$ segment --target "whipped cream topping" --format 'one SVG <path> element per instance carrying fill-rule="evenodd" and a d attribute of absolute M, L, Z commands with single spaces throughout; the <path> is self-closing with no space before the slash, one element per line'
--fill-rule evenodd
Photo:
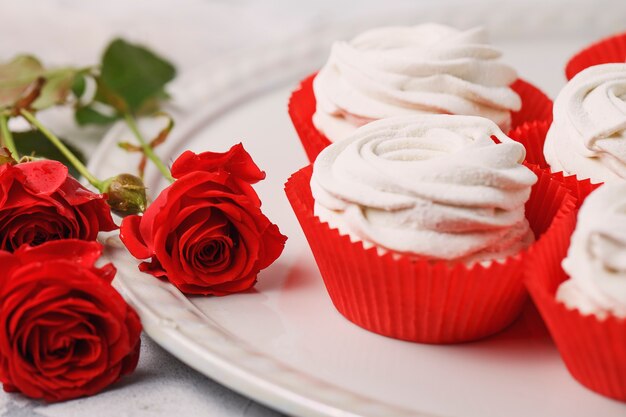
<path fill-rule="evenodd" d="M 410 27 L 384 27 L 365 32 L 348 42 L 334 42 L 328 61 L 315 78 L 313 85 L 317 106 L 313 121 L 317 129 L 323 133 L 333 142 L 347 136 L 358 127 L 372 121 L 389 117 L 422 113 L 470 115 L 482 116 L 494 121 L 506 132 L 510 126 L 510 112 L 521 109 L 521 98 L 508 86 L 518 78 L 515 70 L 499 61 L 500 52 L 488 44 L 485 30 L 479 28 L 463 31 L 439 24 L 423 24 Z"/>
<path fill-rule="evenodd" d="M 525 204 L 538 177 L 521 163 L 525 156 L 524 146 L 511 140 L 491 121 L 481 117 L 442 115 L 415 115 L 385 119 L 371 123 L 355 131 L 353 135 L 324 149 L 314 163 L 311 188 L 315 202 L 315 214 L 335 228 L 370 246 L 431 259 L 456 260 L 470 263 L 483 260 L 502 259 L 519 251 L 535 240 L 525 217 Z M 501 143 L 496 143 L 490 136 L 495 136 Z"/>
<path fill-rule="evenodd" d="M 553 172 L 562 171 L 568 174 L 575 174 L 582 179 L 588 178 L 595 182 L 608 182 L 626 178 L 626 63 L 599 65 L 587 68 L 571 79 L 559 94 L 554 103 L 554 119 L 546 138 L 543 152 Z"/>
<path fill-rule="evenodd" d="M 560 284 L 556 297 L 570 308 L 578 308 L 582 314 L 594 314 L 601 318 L 611 314 L 626 319 L 626 182 L 617 182 L 602 186 L 588 196 L 579 211 L 577 226 L 572 238 L 568 253 L 562 264 L 570 279 Z"/>

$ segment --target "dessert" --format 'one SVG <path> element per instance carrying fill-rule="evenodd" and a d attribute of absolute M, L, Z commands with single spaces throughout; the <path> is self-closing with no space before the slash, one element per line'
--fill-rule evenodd
<path fill-rule="evenodd" d="M 580 179 L 588 178 L 595 182 L 609 182 L 626 178 L 626 63 L 621 64 L 607 64 L 590 67 L 577 74 L 560 92 L 554 104 L 554 120 L 547 134 L 544 147 L 545 158 L 553 172 L 562 171 L 566 174 L 575 175 Z"/>
<path fill-rule="evenodd" d="M 579 212 L 575 231 L 573 222 L 566 227 L 562 236 L 550 237 L 541 242 L 530 250 L 526 272 L 527 287 L 544 320 L 566 366 L 574 378 L 593 391 L 618 400 L 626 401 L 626 192 L 626 182 L 617 182 L 601 186 L 587 196 Z M 574 230 L 571 241 L 563 237 L 569 236 L 568 230 Z"/>
<path fill-rule="evenodd" d="M 309 160 L 313 162 L 322 149 L 366 123 L 376 119 L 395 116 L 430 113 L 456 113 L 485 116 L 492 119 L 506 131 L 533 120 L 552 121 L 552 101 L 536 87 L 516 77 L 514 70 L 499 61 L 500 52 L 485 43 L 485 32 L 479 28 L 466 31 L 460 31 L 443 25 L 425 24 L 411 27 L 391 27 L 375 29 L 358 36 L 352 42 L 337 42 L 327 63 L 321 71 L 306 77 L 289 98 L 289 114 Z"/>
<path fill-rule="evenodd" d="M 395 338 L 426 343 L 454 343 L 478 339 L 502 330 L 520 314 L 527 296 L 522 277 L 527 263 L 527 247 L 533 248 L 552 236 L 563 241 L 563 227 L 574 223 L 575 198 L 552 177 L 548 170 L 523 166 L 524 148 L 507 137 L 494 122 L 476 116 L 414 115 L 376 121 L 358 129 L 349 137 L 324 149 L 314 164 L 294 173 L 286 185 L 286 193 L 308 241 L 330 297 L 338 311 L 351 321 L 371 331 Z"/>
<path fill-rule="evenodd" d="M 590 195 L 580 209 L 576 229 L 573 234 L 567 257 L 563 261 L 563 268 L 569 278 L 560 285 L 555 297 L 570 308 L 576 308 L 583 314 L 593 314 L 602 319 L 610 315 L 626 319 L 626 181 L 602 186 Z"/>

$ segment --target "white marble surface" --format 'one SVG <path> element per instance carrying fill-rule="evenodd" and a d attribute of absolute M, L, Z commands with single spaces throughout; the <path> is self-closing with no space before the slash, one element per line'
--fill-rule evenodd
<path fill-rule="evenodd" d="M 90 0 L 0 0 L 2 19 L 0 26 L 0 61 L 22 52 L 33 52 L 51 64 L 86 64 L 95 62 L 108 40 L 116 35 L 147 44 L 173 60 L 179 69 L 179 77 L 174 88 L 180 91 L 234 55 L 270 50 L 267 46 L 300 41 L 305 34 L 328 33 L 329 28 L 341 28 L 346 34 L 379 24 L 416 22 L 426 14 L 434 20 L 464 27 L 485 22 L 486 16 L 495 15 L 499 18 L 486 21 L 494 36 L 516 38 L 521 20 L 536 27 L 537 40 L 556 32 L 572 36 L 574 48 L 596 38 L 624 28 L 625 14 L 612 12 L 612 5 L 623 4 L 623 0 L 551 0 L 540 17 L 532 13 L 535 4 L 548 3 L 544 0 L 501 0 L 485 6 L 486 1 L 460 0 L 318 0 L 307 2 L 292 0 L 133 0 Z M 280 415 L 231 391 L 192 370 L 145 337 L 139 367 L 134 374 L 97 396 L 49 406 L 17 395 L 0 394 L 0 417 L 48 416 L 52 417 L 95 416 L 212 416 L 277 416 Z M 69 124 L 68 113 L 53 111 L 44 116 L 86 150 L 91 150 L 102 131 L 98 129 L 78 130 Z M 562 76 L 559 70 L 544 78 L 539 64 L 527 77 L 532 81 L 544 80 L 548 92 L 555 94 Z M 588 9 L 588 18 L 583 21 L 571 16 L 572 7 Z M 192 110 L 193 100 L 173 94 L 179 105 Z M 320 64 L 318 58 L 312 57 L 311 70 Z M 457 3 L 457 8 L 442 7 L 443 3 Z M 194 92 L 194 99 L 203 99 L 201 90 Z M 566 57 L 570 51 L 554 51 Z"/>

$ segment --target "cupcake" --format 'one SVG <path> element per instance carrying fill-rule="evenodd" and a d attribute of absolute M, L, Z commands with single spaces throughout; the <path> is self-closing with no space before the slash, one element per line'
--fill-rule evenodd
<path fill-rule="evenodd" d="M 487 43 L 485 31 L 481 28 L 461 31 L 440 24 L 424 24 L 410 27 L 385 27 L 368 31 L 347 42 L 335 42 L 327 63 L 317 74 L 306 79 L 291 97 L 289 111 L 309 159 L 313 161 L 319 152 L 330 143 L 345 138 L 361 126 L 373 121 L 390 117 L 421 114 L 447 114 L 480 116 L 493 120 L 504 132 L 526 120 L 549 119 L 551 114 L 551 101 L 536 88 L 518 79 L 516 70 L 500 61 L 501 52 Z"/>
<path fill-rule="evenodd" d="M 525 153 L 523 146 L 507 137 L 494 122 L 481 117 L 444 115 L 413 115 L 380 120 L 358 129 L 347 138 L 332 144 L 321 152 L 314 165 L 294 174 L 286 186 L 286 192 L 308 240 L 330 296 L 338 310 L 350 320 L 367 329 L 391 337 L 427 343 L 450 343 L 479 339 L 503 329 L 519 315 L 526 298 L 522 277 L 527 248 L 540 236 L 559 233 L 559 223 L 574 216 L 574 197 L 550 177 L 548 170 L 530 169 L 521 164 Z"/>
<path fill-rule="evenodd" d="M 587 47 L 572 57 L 566 65 L 566 76 L 568 80 L 572 79 L 578 73 L 591 66 L 609 63 L 622 63 L 626 62 L 626 32 L 624 32 L 601 40 Z"/>
<path fill-rule="evenodd" d="M 551 259 L 563 259 L 561 266 L 537 257 L 529 269 L 529 288 L 546 322 L 564 361 L 572 375 L 584 385 L 597 392 L 626 402 L 626 182 L 617 182 L 602 186 L 588 196 L 579 211 L 577 224 L 568 250 L 566 245 L 554 245 L 555 250 L 561 254 Z"/>
<path fill-rule="evenodd" d="M 607 64 L 590 67 L 577 74 L 560 92 L 554 103 L 554 119 L 547 134 L 544 147 L 545 159 L 553 172 L 563 172 L 568 175 L 575 175 L 580 179 L 589 179 L 593 182 L 610 182 L 626 179 L 626 63 L 621 64 Z"/>

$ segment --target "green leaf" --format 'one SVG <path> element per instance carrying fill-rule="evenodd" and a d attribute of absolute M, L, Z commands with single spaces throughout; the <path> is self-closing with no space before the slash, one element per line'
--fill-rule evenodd
<path fill-rule="evenodd" d="M 69 168 L 70 173 L 77 179 L 80 175 L 69 162 L 45 136 L 39 130 L 29 130 L 31 131 L 13 132 L 13 136 L 19 155 L 32 156 L 60 161 Z M 84 163 L 85 159 L 83 153 L 74 146 L 63 140 L 62 141 L 78 159 Z"/>
<path fill-rule="evenodd" d="M 175 77 L 176 71 L 173 65 L 144 47 L 131 44 L 121 39 L 116 39 L 108 47 L 103 55 L 101 69 L 101 81 L 111 92 L 124 100 L 132 112 L 139 110 L 147 100 L 162 97 L 165 85 Z"/>
<path fill-rule="evenodd" d="M 76 74 L 76 70 L 72 68 L 65 68 L 42 74 L 47 79 L 38 98 L 34 101 L 33 106 L 34 109 L 41 110 L 52 106 L 56 104 L 64 104 L 71 90 Z"/>
<path fill-rule="evenodd" d="M 43 66 L 35 57 L 27 55 L 21 55 L 16 57 L 12 60 L 6 63 L 0 64 L 0 108 L 11 107 L 37 78 L 43 74 L 44 70 Z"/>
<path fill-rule="evenodd" d="M 52 70 L 46 70 L 40 62 L 35 57 L 26 55 L 21 55 L 4 64 L 0 64 L 0 108 L 12 107 L 27 91 L 32 84 L 40 77 L 45 78 L 45 83 L 42 88 L 40 94 L 32 105 L 34 109 L 41 110 L 55 105 L 64 103 L 70 91 L 71 86 L 76 73 L 75 68 L 64 68 Z"/>
<path fill-rule="evenodd" d="M 74 78 L 72 82 L 71 90 L 75 97 L 78 99 L 82 97 L 86 90 L 87 82 L 84 74 L 80 72 L 75 74 Z"/>
<path fill-rule="evenodd" d="M 93 107 L 89 106 L 84 106 L 76 109 L 75 114 L 75 119 L 78 124 L 82 126 L 90 124 L 103 125 L 109 124 L 121 118 L 117 114 L 113 115 L 107 115 L 97 111 Z"/>

